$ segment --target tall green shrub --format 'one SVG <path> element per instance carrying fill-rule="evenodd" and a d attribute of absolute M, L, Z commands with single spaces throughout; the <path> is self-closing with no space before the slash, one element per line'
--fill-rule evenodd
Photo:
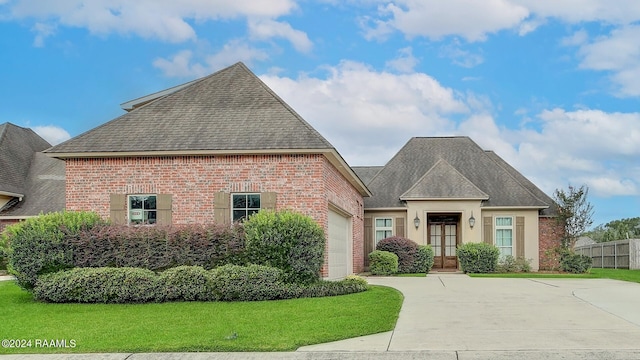
<path fill-rule="evenodd" d="M 41 215 L 7 227 L 3 233 L 3 241 L 9 244 L 10 250 L 10 261 L 9 266 L 12 273 L 16 276 L 18 285 L 26 289 L 32 289 L 34 285 L 38 275 L 54 272 L 73 267 L 73 252 L 67 240 L 83 230 L 104 222 L 97 213 L 79 211 L 81 212 L 60 212 Z"/>
<path fill-rule="evenodd" d="M 323 229 L 309 217 L 289 210 L 277 211 L 263 210 L 251 216 L 245 221 L 244 226 L 246 237 L 246 250 L 249 261 L 256 264 L 278 268 L 284 271 L 286 282 L 309 283 L 320 280 L 320 273 L 324 260 L 325 238 Z"/>
<path fill-rule="evenodd" d="M 462 270 L 466 273 L 486 273 L 495 272 L 498 264 L 499 253 L 499 249 L 495 246 L 484 243 L 467 243 L 458 247 L 457 254 Z"/>
<path fill-rule="evenodd" d="M 419 245 L 418 250 L 416 256 L 415 273 L 426 273 L 430 272 L 431 268 L 433 267 L 434 261 L 434 251 L 430 245 Z"/>
<path fill-rule="evenodd" d="M 368 255 L 369 259 L 370 271 L 373 275 L 390 275 L 394 274 L 398 272 L 398 256 L 391 252 L 379 250 L 375 250 Z"/>

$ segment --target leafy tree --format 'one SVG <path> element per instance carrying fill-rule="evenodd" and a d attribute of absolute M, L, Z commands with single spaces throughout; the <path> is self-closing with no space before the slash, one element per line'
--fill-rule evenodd
<path fill-rule="evenodd" d="M 587 199 L 588 195 L 588 188 L 585 184 L 577 188 L 570 184 L 567 190 L 557 189 L 554 193 L 554 199 L 557 206 L 558 220 L 564 228 L 564 234 L 561 244 L 561 250 L 569 251 L 579 236 L 583 234 L 588 227 L 592 225 L 593 207 Z"/>
<path fill-rule="evenodd" d="M 603 242 L 619 240 L 630 238 L 640 238 L 640 217 L 636 217 L 634 218 L 629 218 L 611 221 L 603 225 L 599 225 L 585 235 L 588 236 L 597 242 Z"/>

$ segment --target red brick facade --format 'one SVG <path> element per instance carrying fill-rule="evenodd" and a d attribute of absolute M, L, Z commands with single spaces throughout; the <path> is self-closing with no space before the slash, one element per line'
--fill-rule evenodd
<path fill-rule="evenodd" d="M 93 210 L 108 219 L 110 212 L 110 194 L 172 194 L 172 220 L 173 224 L 214 223 L 214 197 L 217 192 L 239 193 L 244 192 L 276 192 L 276 209 L 292 209 L 312 217 L 328 232 L 328 212 L 330 204 L 351 217 L 352 223 L 354 272 L 362 272 L 363 260 L 363 197 L 322 154 L 289 154 L 283 155 L 176 156 L 156 157 L 100 158 L 75 158 L 66 160 L 66 210 Z M 327 265 L 325 261 L 323 276 L 327 275 Z"/>
<path fill-rule="evenodd" d="M 560 247 L 563 234 L 563 227 L 558 223 L 556 218 L 550 217 L 539 217 L 539 250 L 540 270 L 554 270 L 559 268 L 559 256 L 556 250 Z"/>

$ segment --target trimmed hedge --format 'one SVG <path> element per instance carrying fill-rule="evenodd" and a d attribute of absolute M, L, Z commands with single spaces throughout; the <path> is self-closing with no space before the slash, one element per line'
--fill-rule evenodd
<path fill-rule="evenodd" d="M 251 263 L 283 269 L 285 282 L 296 283 L 312 283 L 320 280 L 320 272 L 324 262 L 325 237 L 323 229 L 310 217 L 289 210 L 279 211 L 262 210 L 250 216 L 244 223 L 247 255 Z"/>
<path fill-rule="evenodd" d="M 404 237 L 395 236 L 380 240 L 376 246 L 376 250 L 392 252 L 398 256 L 398 273 L 415 273 L 419 272 L 418 269 L 417 259 L 418 253 L 418 245 L 413 241 Z"/>
<path fill-rule="evenodd" d="M 372 275 L 389 275 L 394 274 L 398 272 L 398 256 L 392 252 L 377 250 L 375 250 L 368 255 L 369 259 L 369 263 L 370 271 Z"/>
<path fill-rule="evenodd" d="M 284 273 L 281 269 L 260 265 L 251 264 L 247 266 L 232 265 L 228 264 L 217 268 L 213 270 L 213 286 L 215 299 L 223 301 L 242 301 L 269 300 L 285 298 L 289 297 L 288 293 L 288 289 L 284 282 Z"/>
<path fill-rule="evenodd" d="M 74 267 L 72 248 L 67 244 L 67 239 L 104 222 L 95 212 L 57 212 L 26 219 L 27 220 L 6 227 L 2 235 L 4 243 L 9 244 L 10 248 L 9 255 L 9 267 L 12 273 L 16 276 L 18 285 L 27 290 L 32 289 L 39 275 L 55 272 Z"/>
<path fill-rule="evenodd" d="M 159 278 L 163 290 L 161 295 L 157 296 L 156 300 L 169 301 L 207 301 L 214 300 L 214 285 L 212 272 L 206 270 L 200 266 L 180 266 L 166 270 L 159 274 Z"/>
<path fill-rule="evenodd" d="M 432 269 L 434 262 L 434 251 L 430 245 L 419 245 L 418 250 L 416 256 L 416 263 L 414 269 L 416 273 L 428 273 Z"/>
<path fill-rule="evenodd" d="M 58 303 L 72 302 L 83 303 L 140 303 L 153 301 L 157 299 L 161 284 L 157 275 L 149 270 L 137 268 L 77 268 L 48 274 L 39 277 L 33 290 L 34 298 L 42 301 Z"/>
<path fill-rule="evenodd" d="M 466 243 L 458 247 L 457 254 L 461 268 L 466 273 L 488 273 L 495 272 L 497 267 L 499 255 L 499 249 L 495 246 L 484 243 Z"/>
<path fill-rule="evenodd" d="M 368 287 L 366 280 L 356 276 L 351 276 L 341 281 L 320 281 L 310 284 L 301 284 L 285 283 L 281 281 L 283 274 L 282 270 L 259 265 L 240 266 L 236 265 L 226 265 L 209 271 L 201 267 L 189 266 L 176 267 L 157 274 L 149 270 L 137 268 L 77 268 L 44 275 L 39 278 L 33 290 L 34 298 L 40 301 L 62 303 L 74 302 L 79 303 L 133 303 L 175 301 L 253 301 L 313 297 L 335 296 L 366 291 Z"/>
<path fill-rule="evenodd" d="M 69 240 L 73 250 L 73 264 L 78 267 L 139 267 L 159 271 L 179 266 L 201 266 L 206 269 L 211 269 L 228 263 L 243 264 L 244 260 L 245 243 L 242 227 L 238 225 L 232 227 L 218 224 L 212 224 L 207 226 L 199 225 L 177 226 L 173 227 L 151 226 L 118 226 L 112 225 L 98 226 L 86 231 L 81 232 Z"/>
<path fill-rule="evenodd" d="M 524 272 L 530 272 L 531 268 L 530 261 L 521 257 L 517 258 L 511 255 L 508 255 L 503 258 L 499 260 L 498 265 L 496 271 L 502 273 L 519 272 L 517 273 Z"/>

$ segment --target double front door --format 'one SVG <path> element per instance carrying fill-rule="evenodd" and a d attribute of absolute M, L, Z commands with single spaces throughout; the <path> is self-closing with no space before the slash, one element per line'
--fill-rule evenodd
<path fill-rule="evenodd" d="M 455 270 L 458 266 L 456 250 L 460 237 L 458 231 L 459 215 L 437 215 L 428 215 L 428 236 L 429 242 L 434 252 L 434 262 L 433 269 L 446 269 Z"/>

